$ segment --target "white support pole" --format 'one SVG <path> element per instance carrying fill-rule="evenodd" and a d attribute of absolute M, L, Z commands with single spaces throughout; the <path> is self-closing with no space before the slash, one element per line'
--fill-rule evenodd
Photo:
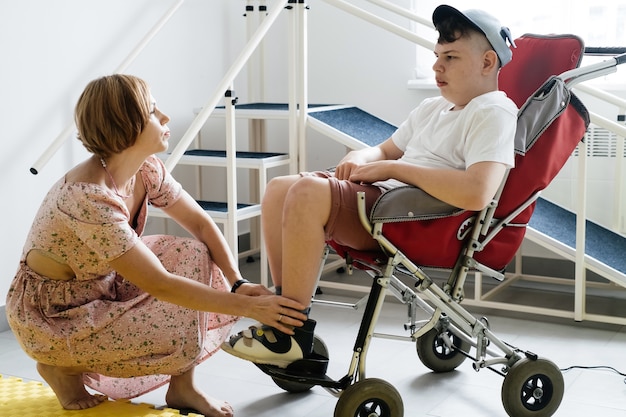
<path fill-rule="evenodd" d="M 615 200 L 614 207 L 614 213 L 613 222 L 619 232 L 619 233 L 626 234 L 626 180 L 625 176 L 626 170 L 625 143 L 626 139 L 626 135 L 617 135 L 616 158 L 616 165 L 614 191 Z M 622 115 L 626 114 L 626 108 L 621 108 L 618 114 Z"/>
<path fill-rule="evenodd" d="M 306 132 L 308 113 L 308 54 L 307 33 L 308 29 L 307 10 L 307 5 L 303 2 L 298 2 L 298 20 L 299 24 L 298 31 L 298 39 L 299 43 L 298 54 L 299 80 L 298 93 L 299 98 L 298 103 L 299 110 L 298 117 L 298 171 L 306 171 L 307 167 L 306 136 Z"/>
<path fill-rule="evenodd" d="M 299 170 L 299 152 L 300 154 L 298 135 L 298 93 L 297 89 L 298 81 L 298 65 L 297 61 L 298 51 L 298 44 L 297 40 L 298 28 L 298 15 L 292 6 L 290 6 L 289 20 L 287 37 L 288 41 L 288 125 L 289 154 L 290 158 L 289 170 L 290 174 L 296 174 Z"/>
<path fill-rule="evenodd" d="M 586 187 L 587 156 L 586 141 L 581 141 L 578 146 L 579 151 L 578 170 L 579 175 L 578 182 L 578 191 L 576 215 L 576 244 L 575 267 L 575 284 L 574 317 L 575 321 L 583 321 L 586 311 L 586 274 L 585 251 L 586 225 L 586 195 L 587 185 Z"/>
<path fill-rule="evenodd" d="M 265 242 L 263 238 L 262 229 L 259 236 L 259 241 L 260 255 L 259 253 L 260 261 L 260 283 L 265 286 L 269 288 L 269 276 L 268 259 Z M 259 171 L 259 192 L 262 197 L 265 191 L 265 187 L 268 181 L 267 174 L 267 169 L 264 165 Z M 258 222 L 260 230 L 260 218 Z"/>
<path fill-rule="evenodd" d="M 248 85 L 247 92 L 247 102 L 263 102 L 265 99 L 265 41 L 262 41 L 247 63 L 247 81 Z M 250 119 L 248 124 L 249 132 L 249 151 L 266 151 L 266 129 L 265 120 L 261 119 Z M 247 34 L 247 39 L 250 40 L 254 35 L 254 33 L 264 19 L 267 11 L 267 7 L 264 0 L 260 1 L 256 12 L 253 4 L 254 0 L 247 0 L 246 12 Z M 253 170 L 250 174 L 251 184 L 256 184 L 258 175 Z M 255 200 L 260 197 L 256 192 L 255 188 L 252 187 L 251 199 Z"/>
<path fill-rule="evenodd" d="M 220 82 L 214 94 L 208 102 L 204 105 L 166 161 L 165 164 L 166 168 L 171 171 L 178 162 L 191 142 L 211 115 L 225 91 L 227 90 L 248 60 L 289 0 L 282 0 L 275 3 L 273 7 L 264 20 L 259 26 L 252 38 L 246 45 L 226 74 Z"/>
<path fill-rule="evenodd" d="M 265 100 L 265 88 L 266 84 L 265 79 L 265 53 L 266 55 L 265 46 L 265 42 L 262 42 L 258 49 L 258 82 L 259 80 L 258 93 L 259 95 L 258 100 L 263 101 Z M 258 7 L 258 24 L 261 24 L 265 18 L 267 14 L 267 6 L 265 0 L 260 0 Z"/>
<path fill-rule="evenodd" d="M 247 67 L 248 93 L 247 102 L 264 102 L 265 98 L 265 41 L 262 41 L 249 61 Z M 260 218 L 251 218 L 249 222 L 250 249 L 259 248 L 261 271 L 261 283 L 267 286 L 268 281 L 267 264 L 267 257 L 262 237 Z M 261 152 L 266 151 L 266 124 L 264 119 L 249 119 L 248 124 L 248 151 Z M 247 40 L 251 39 L 255 31 L 264 19 L 267 11 L 267 7 L 264 0 L 260 0 L 255 12 L 254 0 L 247 0 L 246 14 L 247 30 Z M 248 175 L 249 179 L 249 193 L 250 201 L 261 203 L 267 174 L 262 170 L 250 170 Z"/>
<path fill-rule="evenodd" d="M 260 82 L 259 75 L 260 66 L 259 61 L 259 54 L 262 44 L 262 42 L 247 62 L 247 70 L 248 96 L 247 101 L 254 102 L 259 100 L 259 95 L 258 90 Z M 245 14 L 247 38 L 248 42 L 253 37 L 258 25 L 257 12 L 255 11 L 254 0 L 247 0 Z"/>
<path fill-rule="evenodd" d="M 130 53 L 114 71 L 114 73 L 122 73 L 135 59 L 145 47 L 156 35 L 169 20 L 182 4 L 185 0 L 178 0 L 161 18 L 151 29 Z M 50 159 L 60 148 L 70 135 L 75 129 L 75 123 L 71 122 L 54 140 L 33 165 L 30 169 L 31 174 L 38 174 Z"/>
<path fill-rule="evenodd" d="M 238 257 L 238 239 L 237 196 L 237 180 L 236 157 L 236 135 L 235 130 L 236 122 L 234 106 L 236 102 L 235 92 L 231 84 L 225 95 L 226 144 L 226 167 L 227 197 L 227 208 L 228 212 L 227 221 L 225 229 L 225 236 L 234 257 L 236 260 Z"/>

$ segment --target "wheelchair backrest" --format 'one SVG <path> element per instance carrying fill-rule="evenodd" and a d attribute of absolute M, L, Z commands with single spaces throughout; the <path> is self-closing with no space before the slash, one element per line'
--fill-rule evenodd
<path fill-rule="evenodd" d="M 525 35 L 516 41 L 518 48 L 514 51 L 515 59 L 500 71 L 500 88 L 519 105 L 518 132 L 524 142 L 520 148 L 519 138 L 516 138 L 516 150 L 515 167 L 509 173 L 494 215 L 495 219 L 502 219 L 519 208 L 524 207 L 523 211 L 511 221 L 515 224 L 527 225 L 535 207 L 533 196 L 548 186 L 562 168 L 583 137 L 589 123 L 589 116 L 583 104 L 555 76 L 579 66 L 584 50 L 582 39 L 572 35 L 559 35 L 547 36 Z M 513 258 L 524 237 L 526 227 L 509 227 L 504 229 L 474 258 L 495 269 L 503 269 Z M 519 104 L 524 95 L 524 101 Z"/>

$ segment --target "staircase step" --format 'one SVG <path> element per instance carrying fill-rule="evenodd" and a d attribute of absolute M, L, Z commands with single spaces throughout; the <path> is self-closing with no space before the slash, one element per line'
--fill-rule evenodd
<path fill-rule="evenodd" d="M 397 128 L 393 125 L 356 107 L 346 107 L 327 110 L 313 111 L 309 114 L 311 118 L 331 127 L 338 132 L 333 137 L 339 134 L 344 138 L 336 138 L 352 148 L 359 148 L 375 146 L 383 142 L 391 136 Z M 319 129 L 324 129 L 320 125 Z M 356 146 L 349 146 L 352 144 Z"/>
<path fill-rule="evenodd" d="M 197 200 L 198 204 L 212 217 L 215 222 L 219 223 L 223 223 L 227 221 L 229 216 L 227 203 L 213 201 Z M 259 216 L 261 211 L 261 207 L 260 204 L 256 204 L 238 203 L 237 206 L 236 218 L 239 220 L 243 220 L 254 217 Z M 149 214 L 155 217 L 168 218 L 167 214 L 162 210 L 153 206 L 149 206 Z"/>
<path fill-rule="evenodd" d="M 264 152 L 258 152 L 236 151 L 236 164 L 238 168 L 261 169 L 289 164 L 289 155 L 284 153 Z M 184 165 L 212 166 L 223 167 L 227 166 L 226 151 L 222 150 L 194 149 L 186 151 L 180 159 L 179 164 Z M 166 159 L 168 155 L 163 155 Z"/>
<path fill-rule="evenodd" d="M 252 102 L 254 103 L 235 104 L 236 115 L 238 118 L 255 119 L 287 119 L 289 116 L 289 107 L 287 103 Z M 309 112 L 317 109 L 341 107 L 336 105 L 328 104 L 308 104 Z M 224 117 L 225 115 L 225 106 L 217 106 L 212 115 Z M 199 114 L 200 108 L 196 108 L 194 112 Z"/>
<path fill-rule="evenodd" d="M 566 252 L 573 258 L 575 257 L 576 239 L 576 214 L 544 199 L 539 198 L 534 212 L 529 222 L 530 229 L 528 234 L 540 240 L 541 236 L 534 236 L 533 232 L 536 231 L 562 244 Z M 596 268 L 603 269 L 602 264 L 610 267 L 613 271 L 606 271 L 613 276 L 619 276 L 626 285 L 626 259 L 624 255 L 626 251 L 626 237 L 611 231 L 597 224 L 587 220 L 586 225 L 585 254 L 602 263 Z"/>

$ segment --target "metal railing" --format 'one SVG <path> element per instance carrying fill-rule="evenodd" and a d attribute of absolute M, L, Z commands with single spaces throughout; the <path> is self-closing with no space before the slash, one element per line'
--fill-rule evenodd
<path fill-rule="evenodd" d="M 140 41 L 130 53 L 114 71 L 114 73 L 121 73 L 130 65 L 176 12 L 184 2 L 184 0 L 177 0 L 177 2 L 169 9 Z M 75 123 L 71 122 L 54 140 L 33 165 L 30 169 L 30 172 L 35 175 L 41 170 L 75 130 Z"/>

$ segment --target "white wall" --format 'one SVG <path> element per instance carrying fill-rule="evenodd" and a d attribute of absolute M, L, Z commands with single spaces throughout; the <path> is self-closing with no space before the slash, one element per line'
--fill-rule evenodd
<path fill-rule="evenodd" d="M 0 112 L 4 134 L 0 163 L 2 174 L 0 192 L 5 198 L 0 210 L 3 237 L 0 241 L 0 306 L 5 304 L 4 298 L 19 261 L 22 247 L 33 217 L 48 188 L 67 170 L 88 155 L 72 136 L 37 176 L 28 171 L 53 139 L 72 121 L 73 106 L 88 80 L 114 71 L 156 22 L 176 1 L 128 0 L 89 1 L 81 0 L 21 0 L 0 2 L 0 13 L 4 18 L 0 30 L 0 48 L 3 64 L 0 68 Z M 394 37 L 320 1 L 309 4 L 310 102 L 354 104 L 397 125 L 423 97 L 423 93 L 407 90 L 406 85 L 415 65 L 415 49 L 408 41 Z M 183 135 L 194 116 L 192 109 L 205 103 L 245 43 L 244 0 L 186 0 L 168 24 L 125 72 L 147 79 L 160 106 L 171 118 L 172 143 Z M 283 101 L 287 98 L 287 11 L 267 36 L 267 101 Z M 323 138 L 313 136 L 309 159 L 311 168 L 324 167 L 340 158 L 343 148 L 335 147 L 331 153 Z M 241 102 L 245 102 L 246 74 L 236 79 L 235 88 Z M 397 2 L 408 7 L 409 0 Z M 405 28 L 409 25 L 397 19 Z"/>
<path fill-rule="evenodd" d="M 19 261 L 22 247 L 33 217 L 48 188 L 68 169 L 87 155 L 73 135 L 37 176 L 30 174 L 29 169 L 55 137 L 72 121 L 73 107 L 81 91 L 89 80 L 114 71 L 175 1 L 127 0 L 90 1 L 78 0 L 20 0 L 1 2 L 0 49 L 3 63 L 0 67 L 0 114 L 4 140 L 0 154 L 2 177 L 0 181 L 0 195 L 6 196 L 1 206 L 2 238 L 0 242 L 0 306 L 5 304 L 4 298 Z M 187 0 L 165 28 L 126 71 L 142 77 L 150 83 L 155 97 L 172 119 L 170 126 L 174 137 L 181 137 L 193 116 L 190 108 L 206 99 L 214 85 L 220 80 L 231 57 L 231 50 L 244 39 L 238 31 L 226 29 L 236 27 L 241 19 L 243 4 L 239 2 Z"/>

